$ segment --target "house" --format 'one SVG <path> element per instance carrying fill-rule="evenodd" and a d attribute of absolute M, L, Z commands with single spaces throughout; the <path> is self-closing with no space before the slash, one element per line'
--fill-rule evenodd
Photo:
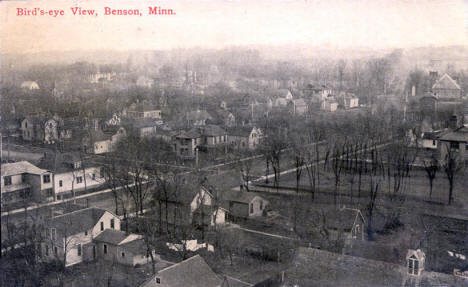
<path fill-rule="evenodd" d="M 1 186 L 2 204 L 10 204 L 34 201 L 38 202 L 51 201 L 54 199 L 52 178 L 53 174 L 49 170 L 41 169 L 26 161 L 22 161 L 18 162 L 1 164 Z"/>
<path fill-rule="evenodd" d="M 84 144 L 85 151 L 89 153 L 100 154 L 106 153 L 114 151 L 119 141 L 126 136 L 126 132 L 125 128 L 121 127 L 117 127 L 116 129 L 110 129 L 105 132 L 99 129 L 94 129 L 87 132 L 87 134 L 83 140 Z"/>
<path fill-rule="evenodd" d="M 131 123 L 133 127 L 137 132 L 140 137 L 150 137 L 156 134 L 156 130 L 158 125 L 152 118 L 141 118 L 137 120 L 136 120 Z"/>
<path fill-rule="evenodd" d="M 198 129 L 201 135 L 201 140 L 200 147 L 204 149 L 212 148 L 215 147 L 225 145 L 227 144 L 227 133 L 224 129 L 217 125 L 207 125 L 199 127 L 198 128 Z"/>
<path fill-rule="evenodd" d="M 213 117 L 205 110 L 202 110 L 198 109 L 194 111 L 188 112 L 186 116 L 187 124 L 191 126 L 202 126 L 207 124 L 207 121 L 213 121 Z"/>
<path fill-rule="evenodd" d="M 211 115 L 213 119 L 207 119 L 206 124 L 216 124 L 225 126 L 230 127 L 235 125 L 236 123 L 236 118 L 232 112 L 222 109 L 216 109 L 214 110 L 210 110 L 209 114 Z"/>
<path fill-rule="evenodd" d="M 133 107 L 127 111 L 127 116 L 133 119 L 140 119 L 144 118 L 155 119 L 161 119 L 161 110 L 157 108 L 150 105 L 139 104 L 134 107 Z"/>
<path fill-rule="evenodd" d="M 111 126 L 119 126 L 121 122 L 121 116 L 118 114 L 114 113 L 110 119 L 106 121 L 106 125 Z"/>
<path fill-rule="evenodd" d="M 244 149 L 253 149 L 257 148 L 263 138 L 263 133 L 259 128 L 246 126 L 240 126 L 227 129 L 228 139 L 228 144 L 234 147 Z"/>
<path fill-rule="evenodd" d="M 111 81 L 116 75 L 116 73 L 114 72 L 98 72 L 96 73 L 88 74 L 87 79 L 90 83 L 98 83 L 106 81 Z"/>
<path fill-rule="evenodd" d="M 219 206 L 215 206 L 214 196 L 205 186 L 198 187 L 184 186 L 167 199 L 167 204 L 162 204 L 162 214 L 166 214 L 166 207 L 167 209 L 167 222 L 176 225 L 215 226 L 215 225 L 219 226 L 225 223 L 227 210 Z"/>
<path fill-rule="evenodd" d="M 251 192 L 237 191 L 230 190 L 223 193 L 222 197 L 226 204 L 229 216 L 233 218 L 246 218 L 258 216 L 262 216 L 264 211 L 269 202 L 264 199 L 256 193 Z"/>
<path fill-rule="evenodd" d="M 297 100 L 292 100 L 290 103 L 292 107 L 292 113 L 295 115 L 303 115 L 307 113 L 308 111 L 308 106 L 304 99 L 295 99 Z"/>
<path fill-rule="evenodd" d="M 444 134 L 448 132 L 448 129 L 443 129 L 445 130 L 441 130 L 425 132 L 422 134 L 422 138 L 420 147 L 426 149 L 433 150 L 437 150 L 439 145 L 439 137 L 443 136 Z"/>
<path fill-rule="evenodd" d="M 322 101 L 320 110 L 321 109 L 323 111 L 333 112 L 337 110 L 338 106 L 338 103 L 334 100 L 328 99 L 323 101 Z"/>
<path fill-rule="evenodd" d="M 359 107 L 359 98 L 354 95 L 355 94 L 350 93 L 346 93 L 342 92 L 337 98 L 339 105 L 344 109 L 350 109 Z"/>
<path fill-rule="evenodd" d="M 324 100 L 332 93 L 331 88 L 326 85 L 318 85 L 308 84 L 303 90 L 303 94 L 304 96 L 309 98 L 313 97 L 317 97 L 321 100 Z"/>
<path fill-rule="evenodd" d="M 202 137 L 200 132 L 196 129 L 192 129 L 188 131 L 184 131 L 179 134 L 175 136 L 175 148 L 177 156 L 184 158 L 194 158 L 196 155 L 196 149 L 199 144 L 201 144 L 201 139 Z"/>
<path fill-rule="evenodd" d="M 214 273 L 213 271 L 200 255 L 196 255 L 181 262 L 168 267 L 159 271 L 149 280 L 141 285 L 139 287 L 153 287 L 157 286 L 166 287 L 221 287 L 224 281 L 224 280 Z"/>
<path fill-rule="evenodd" d="M 432 91 L 434 95 L 435 96 L 439 99 L 441 100 L 454 99 L 460 99 L 462 95 L 462 91 L 461 88 L 455 80 L 451 78 L 448 74 L 444 74 L 441 78 L 438 79 L 432 87 Z"/>
<path fill-rule="evenodd" d="M 327 228 L 331 234 L 331 238 L 335 240 L 344 240 L 345 244 L 350 244 L 352 240 L 365 240 L 365 227 L 366 223 L 364 218 L 360 210 L 351 208 L 344 207 L 340 208 L 338 212 L 334 211 L 329 213 L 326 220 Z"/>
<path fill-rule="evenodd" d="M 42 116 L 28 116 L 22 120 L 20 128 L 21 132 L 22 138 L 25 141 L 36 141 L 43 142 L 45 134 L 44 136 L 45 131 L 44 131 L 46 119 Z"/>
<path fill-rule="evenodd" d="M 465 125 L 445 133 L 438 138 L 440 143 L 438 150 L 440 155 L 440 159 L 443 161 L 445 160 L 449 150 L 453 152 L 455 157 L 462 162 L 466 161 L 468 158 L 468 126 Z"/>
<path fill-rule="evenodd" d="M 53 156 L 47 156 L 42 158 L 38 165 L 38 167 L 52 171 L 53 175 L 52 177 L 55 200 L 60 200 L 72 197 L 84 191 L 97 188 L 101 186 L 105 183 L 100 167 L 91 162 L 85 161 L 83 157 L 75 153 L 68 153 L 64 154 L 57 153 Z"/>
<path fill-rule="evenodd" d="M 410 275 L 420 276 L 423 270 L 424 270 L 425 258 L 425 253 L 419 249 L 415 250 L 411 249 L 409 249 L 406 256 L 407 270 Z"/>
<path fill-rule="evenodd" d="M 20 87 L 23 89 L 28 90 L 39 90 L 40 88 L 37 82 L 33 81 L 26 81 L 22 82 L 22 83 Z"/>
<path fill-rule="evenodd" d="M 62 261 L 65 266 L 70 266 L 84 261 L 88 261 L 97 258 L 98 253 L 97 246 L 93 243 L 93 239 L 107 229 L 111 229 L 120 230 L 120 220 L 118 216 L 106 210 L 94 207 L 91 207 L 52 217 L 46 224 L 44 235 L 45 240 L 41 244 L 41 252 L 45 261 L 56 260 Z"/>
<path fill-rule="evenodd" d="M 129 266 L 135 266 L 138 264 L 145 264 L 151 262 L 151 260 L 145 241 L 141 235 L 129 234 L 117 229 L 107 228 L 92 239 L 93 247 L 96 253 L 93 257 L 88 256 L 87 260 L 96 259 L 101 259 Z M 153 254 L 153 258 L 158 257 L 154 252 Z"/>

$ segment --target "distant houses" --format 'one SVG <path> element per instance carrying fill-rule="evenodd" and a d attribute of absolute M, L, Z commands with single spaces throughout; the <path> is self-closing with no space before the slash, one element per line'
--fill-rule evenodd
<path fill-rule="evenodd" d="M 40 88 L 37 82 L 33 81 L 26 81 L 22 82 L 20 87 L 25 90 L 39 90 Z"/>

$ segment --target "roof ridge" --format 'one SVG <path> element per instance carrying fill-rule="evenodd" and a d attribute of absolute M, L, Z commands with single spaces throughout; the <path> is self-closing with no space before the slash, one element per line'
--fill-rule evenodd
<path fill-rule="evenodd" d="M 79 212 L 80 212 L 90 209 L 95 209 L 107 211 L 107 210 L 102 209 L 95 207 L 89 207 L 81 209 L 78 210 L 74 210 L 74 211 L 59 215 L 52 217 L 52 219 L 53 219 L 64 216 Z"/>
<path fill-rule="evenodd" d="M 180 264 L 185 263 L 195 258 L 199 258 L 204 259 L 198 254 L 196 255 L 195 255 L 191 257 L 180 262 L 176 263 L 175 264 L 165 268 L 157 272 L 159 273 L 163 271 L 165 271 L 177 266 L 182 265 Z"/>

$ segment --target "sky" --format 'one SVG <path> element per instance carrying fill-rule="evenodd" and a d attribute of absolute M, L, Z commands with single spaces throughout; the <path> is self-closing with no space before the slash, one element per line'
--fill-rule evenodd
<path fill-rule="evenodd" d="M 119 50 L 189 48 L 193 47 L 214 48 L 253 45 L 289 45 L 332 46 L 338 48 L 364 47 L 371 48 L 402 48 L 428 46 L 468 45 L 468 0 L 332 0 L 326 1 L 296 0 L 266 0 L 252 1 L 242 0 L 178 1 L 174 0 L 152 1 L 124 0 L 116 1 L 52 0 L 48 1 L 0 1 L 0 52 L 5 53 L 28 53 L 48 51 L 95 50 L 110 49 Z M 64 10 L 65 15 L 56 17 L 46 16 L 17 16 L 17 8 Z M 104 16 L 104 6 L 116 9 L 140 9 L 143 16 Z M 148 15 L 149 6 L 157 6 L 175 11 L 174 16 Z M 75 16 L 70 12 L 72 7 L 97 10 L 98 16 Z"/>

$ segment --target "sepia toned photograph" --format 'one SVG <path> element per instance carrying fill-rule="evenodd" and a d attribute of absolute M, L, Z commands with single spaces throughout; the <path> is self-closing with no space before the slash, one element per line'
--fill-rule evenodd
<path fill-rule="evenodd" d="M 421 287 L 468 287 L 468 0 L 114 0 L 0 0 L 0 106 L 1 184 L 0 287 Z"/>

